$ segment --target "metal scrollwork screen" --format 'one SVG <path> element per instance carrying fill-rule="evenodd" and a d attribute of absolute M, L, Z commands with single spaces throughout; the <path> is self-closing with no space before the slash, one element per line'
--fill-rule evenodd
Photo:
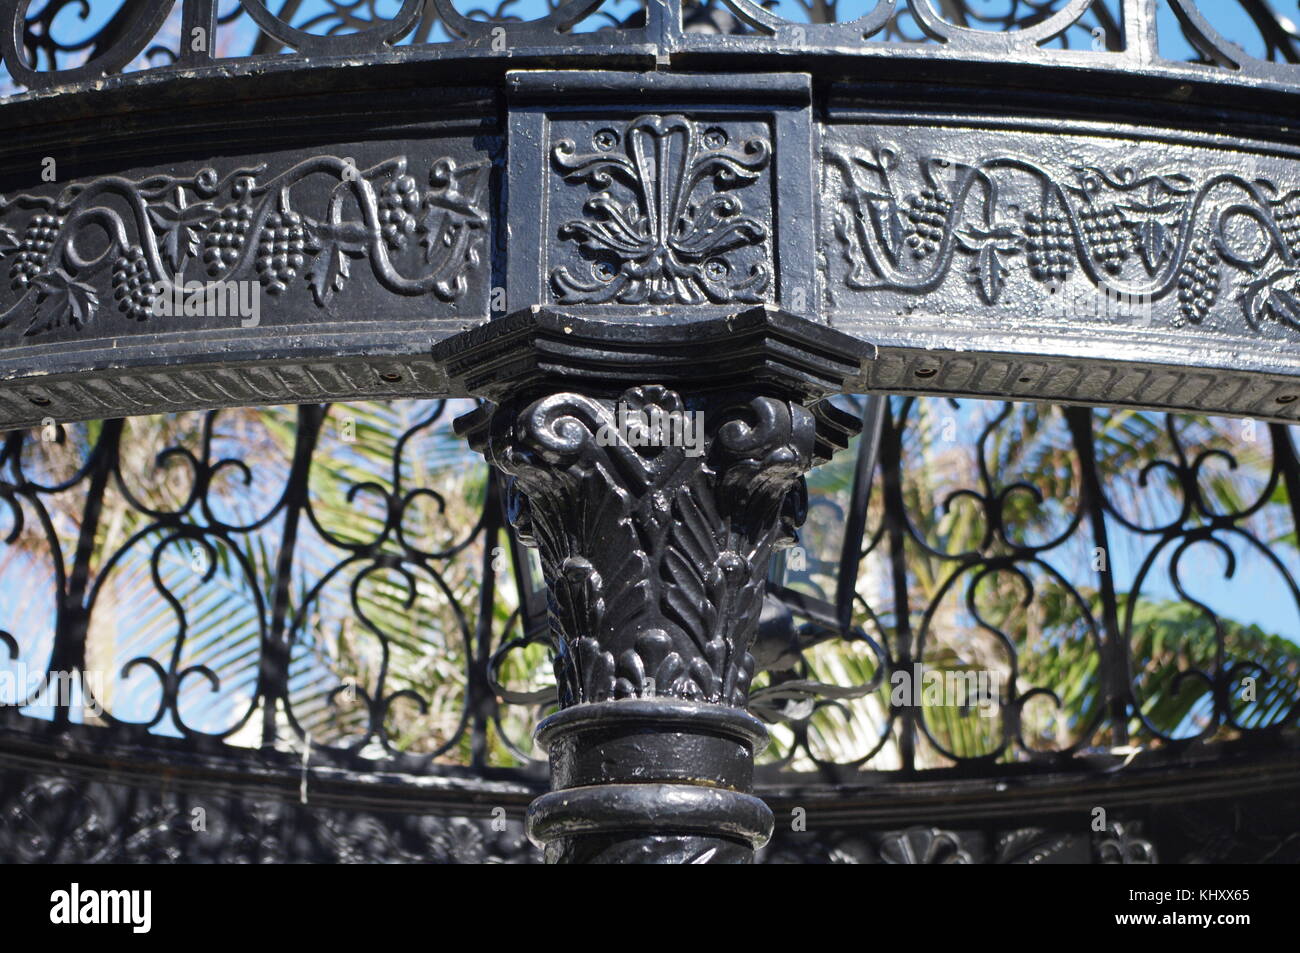
<path fill-rule="evenodd" d="M 0 674 L 5 717 L 88 723 L 142 741 L 161 735 L 225 749 L 303 750 L 316 763 L 420 773 L 500 770 L 534 775 L 541 765 L 529 734 L 555 700 L 544 594 L 534 558 L 515 541 L 503 516 L 501 480 L 450 429 L 469 401 L 398 401 L 217 411 L 43 427 L 4 435 L 0 458 Z M 826 769 L 892 771 L 1020 761 L 1050 767 L 1091 755 L 1288 734 L 1300 711 L 1300 603 L 1296 519 L 1300 474 L 1288 428 L 1246 420 L 1039 405 L 895 397 L 885 401 L 875 459 L 846 457 L 811 474 L 811 509 L 799 543 L 775 569 L 757 646 L 752 709 L 773 725 L 766 776 Z"/>
<path fill-rule="evenodd" d="M 483 707 L 487 669 L 524 684 L 546 668 L 541 647 L 497 663 L 483 653 L 518 626 L 516 584 L 501 524 L 496 480 L 448 429 L 457 403 L 438 401 L 195 413 L 46 428 L 8 435 L 4 445 L 6 532 L 3 639 L 27 684 L 46 686 L 39 698 L 25 692 L 12 701 L 33 715 L 143 728 L 160 734 L 216 738 L 240 747 L 297 747 L 309 738 L 317 754 L 387 759 L 414 769 L 436 762 L 513 764 L 527 757 L 530 712 Z M 58 696 L 40 676 L 46 669 L 82 672 L 72 693 Z"/>
<path fill-rule="evenodd" d="M 518 55 L 522 51 L 643 52 L 649 43 L 662 52 L 735 50 L 871 56 L 925 46 L 929 54 L 958 57 L 994 53 L 1011 62 L 1092 60 L 1093 67 L 1129 71 L 1190 63 L 1222 71 L 1225 77 L 1247 75 L 1294 86 L 1293 65 L 1300 61 L 1300 38 L 1292 21 L 1294 4 L 1269 0 L 1159 0 L 1152 6 L 1138 0 L 646 0 L 363 0 L 126 0 L 89 4 L 74 0 L 6 0 L 0 7 L 5 26 L 0 44 L 0 94 L 86 84 L 105 76 L 200 68 L 224 61 L 239 63 L 253 59 L 364 55 L 402 60 L 421 57 Z"/>
<path fill-rule="evenodd" d="M 861 547 L 851 613 L 832 607 L 839 561 L 809 558 L 801 571 L 785 570 L 798 654 L 784 653 L 753 695 L 753 704 L 787 716 L 768 759 L 781 766 L 910 769 L 1002 761 L 1058 764 L 1073 757 L 1276 733 L 1294 724 L 1300 708 L 1300 594 L 1296 587 L 1296 464 L 1290 432 L 1281 426 L 1189 415 L 897 397 L 883 415 L 877 472 Z M 815 500 L 804 534 L 811 552 L 834 548 L 851 516 L 852 463 L 834 463 L 811 477 Z"/>

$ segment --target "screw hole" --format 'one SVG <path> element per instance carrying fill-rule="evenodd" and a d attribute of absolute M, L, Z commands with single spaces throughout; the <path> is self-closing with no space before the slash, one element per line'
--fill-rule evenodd
<path fill-rule="evenodd" d="M 934 377 L 938 370 L 934 368 L 922 368 L 915 371 L 915 377 L 922 379 L 926 379 Z"/>
<path fill-rule="evenodd" d="M 34 396 L 27 399 L 34 405 L 40 407 L 50 407 L 51 401 L 48 397 L 38 396 Z"/>
<path fill-rule="evenodd" d="M 1018 380 L 1019 383 L 1024 384 L 1028 384 L 1032 382 L 1032 377 L 1020 377 Z"/>
<path fill-rule="evenodd" d="M 397 372 L 393 372 L 384 372 L 380 375 L 383 380 L 390 383 L 395 383 L 401 381 L 401 374 Z"/>
<path fill-rule="evenodd" d="M 1297 399 L 1297 395 L 1293 394 L 1286 394 L 1288 395 L 1283 395 L 1276 398 L 1276 402 L 1280 404 L 1289 404 L 1295 402 Z"/>

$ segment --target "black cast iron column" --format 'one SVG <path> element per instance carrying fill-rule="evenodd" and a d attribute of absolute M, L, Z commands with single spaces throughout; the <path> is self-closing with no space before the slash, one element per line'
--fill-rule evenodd
<path fill-rule="evenodd" d="M 524 541 L 538 547 L 548 588 L 562 710 L 540 724 L 536 740 L 550 755 L 553 790 L 530 808 L 529 833 L 552 862 L 746 863 L 771 834 L 772 813 L 751 790 L 754 754 L 766 744 L 766 730 L 744 707 L 755 666 L 751 653 L 772 552 L 793 542 L 806 510 L 805 472 L 846 445 L 858 421 L 820 400 L 859 375 L 871 348 L 811 322 L 766 307 L 739 314 L 678 324 L 595 321 L 534 309 L 470 330 L 435 349 L 459 385 L 492 401 L 457 423 L 473 445 L 510 478 L 510 519 Z"/>

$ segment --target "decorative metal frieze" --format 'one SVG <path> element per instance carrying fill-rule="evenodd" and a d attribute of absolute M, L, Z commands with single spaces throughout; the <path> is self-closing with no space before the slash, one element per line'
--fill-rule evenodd
<path fill-rule="evenodd" d="M 260 295 L 308 298 L 322 310 L 349 286 L 355 263 L 366 261 L 379 291 L 405 297 L 428 296 L 451 303 L 465 296 L 469 273 L 484 266 L 490 160 L 396 156 L 359 164 L 352 156 L 323 154 L 299 159 L 277 173 L 265 161 L 222 171 L 207 165 L 187 177 L 161 173 L 136 179 L 117 175 L 69 184 L 56 194 L 20 193 L 3 197 L 0 208 L 0 249 L 8 263 L 8 305 L 0 314 L 0 334 L 13 338 L 41 337 L 55 331 L 78 332 L 93 326 L 97 336 L 122 323 L 141 322 L 158 331 L 178 331 L 223 322 L 233 327 L 260 325 Z"/>
<path fill-rule="evenodd" d="M 1300 319 L 1300 166 L 1261 159 L 1251 163 L 1184 147 L 1136 148 L 1111 140 L 1059 139 L 981 133 L 976 146 L 948 131 L 929 130 L 932 151 L 913 140 L 873 139 L 859 146 L 841 133 L 827 148 L 827 218 L 833 221 L 840 266 L 834 270 L 832 295 L 840 307 L 851 308 L 866 299 L 906 317 L 915 311 L 961 318 L 983 314 L 1007 320 L 1033 318 L 1062 327 L 1157 327 L 1215 338 L 1227 334 L 1295 339 Z"/>
<path fill-rule="evenodd" d="M 1105 835 L 1092 835 L 1059 823 L 1054 826 L 1002 827 L 971 829 L 916 826 L 900 830 L 881 831 L 844 827 L 825 832 L 786 833 L 764 850 L 759 862 L 768 863 L 947 865 L 951 864 L 1019 864 L 1156 863 L 1153 845 L 1127 834 L 1125 861 L 1110 849 Z M 1116 829 L 1142 826 L 1126 822 Z"/>
<path fill-rule="evenodd" d="M 550 272 L 552 287 L 558 303 L 681 304 L 759 302 L 769 293 L 772 277 L 766 192 L 772 191 L 764 175 L 770 164 L 772 144 L 762 133 L 732 143 L 737 128 L 698 122 L 681 115 L 645 115 L 619 128 L 601 128 L 592 133 L 585 151 L 572 140 L 561 138 L 552 148 L 553 162 L 567 183 L 585 183 L 594 194 L 582 204 L 583 217 L 565 221 L 558 228 L 559 239 L 576 242 L 590 274 L 560 264 Z M 754 193 L 760 220 L 744 202 Z"/>
<path fill-rule="evenodd" d="M 501 74 L 473 73 L 487 88 L 453 86 L 334 89 L 335 79 L 288 97 L 269 75 L 239 78 L 250 105 L 232 130 L 201 84 L 175 119 L 185 136 L 152 136 L 142 89 L 114 106 L 131 119 L 109 123 L 82 101 L 65 99 L 68 125 L 35 120 L 36 101 L 9 103 L 15 127 L 35 137 L 30 148 L 0 146 L 7 206 L 0 210 L 0 316 L 0 427 L 188 408 L 447 392 L 448 368 L 425 358 L 430 341 L 535 305 L 656 322 L 733 313 L 750 303 L 771 303 L 880 346 L 882 354 L 856 388 L 1164 408 L 1292 421 L 1300 414 L 1293 348 L 1300 311 L 1295 252 L 1295 155 L 1282 136 L 1257 123 L 1230 147 L 1204 129 L 1205 113 L 1174 104 L 1098 116 L 1082 106 L 1068 124 L 1045 122 L 1032 94 L 1008 91 L 1007 116 L 982 116 L 962 107 L 961 83 L 927 86 L 924 101 L 884 104 L 868 84 L 807 60 L 792 61 L 810 73 L 655 70 L 518 69 L 540 61 L 502 56 Z M 188 315 L 191 294 L 161 294 L 182 263 L 181 282 L 202 282 L 211 315 Z M 60 143 L 59 128 L 78 142 L 98 135 L 93 164 Z M 59 184 L 37 185 L 43 152 L 57 161 Z M 256 296 L 261 314 L 249 315 L 234 291 Z M 351 75 L 398 82 L 396 73 L 353 70 Z M 945 44 L 968 44 L 960 29 Z"/>
<path fill-rule="evenodd" d="M 54 775 L 24 779 L 18 773 L 0 773 L 0 862 L 83 864 L 110 863 L 335 863 L 438 864 L 535 863 L 541 858 L 527 840 L 518 817 L 471 815 L 448 816 L 361 807 L 329 808 L 285 800 L 251 786 L 241 790 L 184 795 L 158 787 L 136 788 L 107 779 L 91 781 Z"/>
<path fill-rule="evenodd" d="M 191 787 L 177 790 L 173 763 L 168 784 L 135 771 L 133 779 L 68 771 L 67 758 L 17 761 L 0 754 L 0 861 L 7 863 L 355 863 L 428 864 L 539 863 L 542 853 L 529 843 L 515 810 L 492 812 L 488 792 L 468 792 L 438 813 L 412 811 L 410 802 L 390 807 L 363 796 L 335 794 L 327 806 L 269 789 L 265 769 L 238 774 L 238 763 L 227 764 L 226 783 L 220 792 Z M 756 863 L 899 864 L 1295 863 L 1300 857 L 1300 833 L 1295 826 L 1296 789 L 1290 788 L 1224 798 L 1205 797 L 1174 779 L 1156 805 L 1126 813 L 1105 832 L 1089 831 L 1086 810 L 1071 818 L 1023 807 L 1019 816 L 882 827 L 849 820 L 799 831 L 779 827 L 771 843 L 757 853 Z M 843 799 L 821 791 L 803 800 L 814 818 L 823 807 L 838 808 Z M 1127 862 L 1107 844 L 1122 832 L 1130 851 Z M 917 793 L 914 810 L 933 810 L 933 796 Z M 687 863 L 701 858 L 687 849 L 675 858 Z"/>

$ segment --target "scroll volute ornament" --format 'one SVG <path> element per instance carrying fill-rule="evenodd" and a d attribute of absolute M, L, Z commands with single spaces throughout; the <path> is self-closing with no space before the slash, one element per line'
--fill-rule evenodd
<path fill-rule="evenodd" d="M 750 653 L 763 603 L 771 553 L 791 543 L 808 507 L 803 473 L 846 447 L 860 421 L 832 407 L 824 398 L 847 389 L 875 352 L 827 327 L 772 307 L 677 322 L 594 320 L 537 306 L 468 330 L 433 349 L 455 386 L 486 401 L 456 426 L 509 480 L 508 508 L 519 537 L 538 548 L 546 578 L 562 710 L 541 721 L 535 741 L 550 759 L 552 790 L 530 804 L 526 830 L 551 863 L 748 863 L 771 835 L 774 814 L 752 790 L 754 755 L 768 742 L 763 723 L 744 710 L 755 663 Z"/>
<path fill-rule="evenodd" d="M 743 707 L 755 668 L 750 649 L 761 605 L 769 558 L 774 550 L 792 544 L 807 507 L 803 473 L 813 465 L 817 421 L 800 403 L 764 395 L 726 393 L 687 397 L 660 385 L 631 387 L 617 399 L 566 392 L 501 405 L 475 445 L 512 478 L 510 518 L 524 540 L 537 546 L 547 580 L 558 652 L 556 666 L 562 706 L 635 697 L 671 697 Z M 682 440 L 663 440 L 660 431 L 641 432 L 627 421 L 669 421 Z"/>

